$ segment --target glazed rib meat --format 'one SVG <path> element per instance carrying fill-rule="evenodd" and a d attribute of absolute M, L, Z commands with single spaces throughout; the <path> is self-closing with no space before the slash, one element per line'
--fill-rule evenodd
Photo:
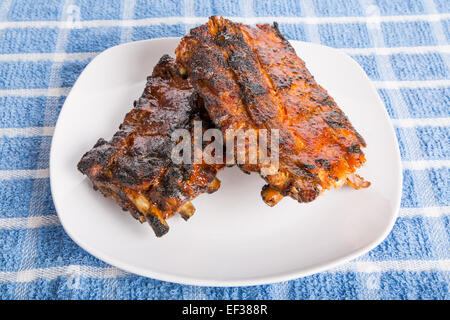
<path fill-rule="evenodd" d="M 317 83 L 288 41 L 282 36 L 277 26 L 261 25 L 254 27 L 230 21 L 220 17 L 211 17 L 206 24 L 192 29 L 188 35 L 184 37 L 176 50 L 177 61 L 203 100 L 211 120 L 225 134 L 228 129 L 279 130 L 279 170 L 268 175 L 261 171 L 263 164 L 255 164 L 245 163 L 239 167 L 246 172 L 259 172 L 268 183 L 262 190 L 263 199 L 271 207 L 285 196 L 290 196 L 300 202 L 308 202 L 313 200 L 324 190 L 334 187 L 339 187 L 346 183 L 355 188 L 366 187 L 371 184 L 354 173 L 366 161 L 362 149 L 367 144 L 324 88 Z"/>
<path fill-rule="evenodd" d="M 126 116 L 118 131 L 109 142 L 100 138 L 93 148 L 83 156 L 78 165 L 78 169 L 92 181 L 94 188 L 100 190 L 104 196 L 112 199 L 141 222 L 148 221 L 158 237 L 164 235 L 169 228 L 165 219 L 179 212 L 187 220 L 195 210 L 190 201 L 203 192 L 213 192 L 219 188 L 221 182 L 215 177 L 222 165 L 192 164 L 176 164 L 171 159 L 171 152 L 176 141 L 171 141 L 171 134 L 176 129 L 185 129 L 192 131 L 194 121 L 203 121 L 203 127 L 207 129 L 210 124 L 208 119 L 202 116 L 203 110 L 189 81 L 182 78 L 176 67 L 173 59 L 166 55 L 162 57 L 154 69 L 152 76 L 148 77 L 145 89 L 141 97 L 135 102 L 135 106 Z"/>

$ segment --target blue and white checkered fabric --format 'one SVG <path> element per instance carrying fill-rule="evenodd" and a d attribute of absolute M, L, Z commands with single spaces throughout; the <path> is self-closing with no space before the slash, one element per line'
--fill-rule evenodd
<path fill-rule="evenodd" d="M 450 269 L 449 167 L 450 99 L 450 2 L 446 0 L 265 0 L 244 1 L 214 0 L 185 1 L 135 0 L 121 2 L 112 0 L 2 0 L 0 7 L 0 299 L 32 298 L 36 299 L 281 299 L 449 299 Z M 48 173 L 49 150 L 54 126 L 66 95 L 82 70 L 95 55 L 109 47 L 125 42 L 159 37 L 182 36 L 193 26 L 204 22 L 209 15 L 224 15 L 246 23 L 278 21 L 286 38 L 315 42 L 338 48 L 351 55 L 364 69 L 377 87 L 395 126 L 404 166 L 403 195 L 399 217 L 391 233 L 383 243 L 367 254 L 336 269 L 296 280 L 265 286 L 226 288 L 187 286 L 164 282 L 128 274 L 98 260 L 77 246 L 63 230 L 57 218 L 50 192 Z"/>

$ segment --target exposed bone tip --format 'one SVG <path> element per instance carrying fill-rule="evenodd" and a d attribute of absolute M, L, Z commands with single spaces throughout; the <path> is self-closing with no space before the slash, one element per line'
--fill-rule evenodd
<path fill-rule="evenodd" d="M 152 228 L 154 232 L 157 237 L 161 237 L 166 234 L 169 230 L 169 227 L 166 221 L 163 219 L 151 214 L 145 216 L 149 224 Z"/>
<path fill-rule="evenodd" d="M 360 176 L 356 174 L 353 174 L 348 176 L 346 181 L 348 185 L 355 189 L 368 188 L 371 184 L 371 182 L 365 180 Z"/>
<path fill-rule="evenodd" d="M 195 208 L 192 204 L 191 202 L 186 202 L 178 211 L 182 218 L 186 221 L 195 213 Z"/>
<path fill-rule="evenodd" d="M 275 206 L 283 197 L 283 195 L 277 190 L 273 188 L 269 185 L 265 185 L 261 191 L 261 195 L 265 203 L 271 207 Z"/>
<path fill-rule="evenodd" d="M 207 192 L 210 194 L 215 192 L 220 188 L 221 182 L 217 177 L 209 184 Z"/>

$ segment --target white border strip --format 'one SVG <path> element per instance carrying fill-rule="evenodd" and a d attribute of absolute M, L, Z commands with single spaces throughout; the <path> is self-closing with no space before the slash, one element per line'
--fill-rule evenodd
<path fill-rule="evenodd" d="M 403 128 L 411 128 L 429 126 L 438 126 L 443 127 L 450 126 L 450 118 L 448 117 L 446 118 L 415 118 L 395 119 L 391 119 L 392 124 L 396 127 Z"/>
<path fill-rule="evenodd" d="M 399 216 L 403 218 L 412 217 L 416 217 L 420 216 L 425 217 L 436 218 L 448 215 L 450 214 L 450 206 L 442 206 L 440 207 L 433 207 L 411 208 L 400 208 L 399 212 Z"/>
<path fill-rule="evenodd" d="M 407 118 L 403 119 L 390 119 L 393 125 L 398 128 L 413 128 L 429 126 L 432 127 L 445 127 L 450 126 L 450 118 Z M 17 137 L 23 137 L 46 136 L 53 136 L 54 131 L 55 127 L 26 127 L 24 128 L 0 128 L 0 138 L 5 136 L 10 138 Z"/>
<path fill-rule="evenodd" d="M 57 215 L 53 215 L 36 216 L 16 218 L 0 218 L 0 229 L 31 229 L 43 227 L 61 225 Z"/>
<path fill-rule="evenodd" d="M 411 81 L 406 80 L 404 81 L 371 81 L 377 89 L 392 89 L 409 88 L 413 89 L 420 88 L 429 88 L 446 87 L 450 87 L 450 79 L 446 79 L 442 80 L 433 80 Z"/>
<path fill-rule="evenodd" d="M 49 178 L 49 169 L 36 169 L 34 170 L 0 170 L 0 180 L 18 179 L 33 178 Z M 450 169 L 450 160 L 419 160 L 417 161 L 402 161 L 403 166 L 403 170 L 419 170 L 417 171 L 428 169 L 437 169 L 446 167 Z"/>
<path fill-rule="evenodd" d="M 36 169 L 32 170 L 0 170 L 0 180 L 20 179 L 33 178 L 48 178 L 49 176 L 49 169 Z"/>
<path fill-rule="evenodd" d="M 445 127 L 450 126 L 450 118 L 406 118 L 404 119 L 391 119 L 392 124 L 396 127 L 401 128 L 412 128 L 429 126 L 434 127 Z M 52 136 L 54 132 L 55 127 L 27 127 L 23 128 L 0 128 L 0 138 L 4 136 L 9 137 L 22 137 L 45 136 Z"/>
<path fill-rule="evenodd" d="M 391 89 L 410 88 L 414 89 L 419 88 L 431 88 L 446 87 L 450 87 L 450 79 L 446 79 L 444 80 L 435 80 L 413 81 L 371 81 L 377 89 Z M 59 96 L 68 95 L 72 87 L 63 87 L 61 88 L 55 88 L 21 89 L 8 89 L 0 90 L 0 97 L 11 96 L 33 97 L 36 96 Z"/>
<path fill-rule="evenodd" d="M 50 215 L 45 215 L 28 217 L 12 218 L 0 218 L 0 229 L 31 229 L 50 226 L 54 226 L 61 225 L 57 215 L 52 214 Z M 403 218 L 416 217 L 425 217 L 436 218 L 444 216 L 450 215 L 450 206 L 436 206 L 432 207 L 408 208 L 400 208 L 399 212 L 399 216 Z"/>
<path fill-rule="evenodd" d="M 266 23 L 271 23 L 275 21 L 279 23 L 293 24 L 302 23 L 308 24 L 345 23 L 368 23 L 391 22 L 425 21 L 429 22 L 442 20 L 450 18 L 450 13 L 441 13 L 439 14 L 405 15 L 389 16 L 352 16 L 330 17 L 287 17 L 283 16 L 253 17 L 244 17 L 234 16 L 225 18 L 235 21 L 239 21 L 247 24 Z M 165 24 L 167 25 L 182 24 L 204 24 L 208 19 L 208 17 L 186 17 L 180 16 L 178 17 L 168 17 L 139 19 L 119 20 L 99 20 L 77 21 L 76 27 L 81 28 L 112 27 L 134 27 Z M 73 23 L 65 21 L 6 21 L 0 23 L 0 29 L 13 28 L 24 28 L 28 27 L 35 28 L 73 28 Z"/>
<path fill-rule="evenodd" d="M 421 46 L 399 47 L 382 47 L 360 48 L 336 48 L 350 55 L 371 55 L 369 54 L 378 55 L 406 54 L 421 54 L 437 52 L 446 54 L 450 54 L 450 45 L 438 45 L 434 46 Z"/>
<path fill-rule="evenodd" d="M 28 127 L 24 128 L 0 128 L 0 138 L 5 136 L 8 137 L 24 137 L 45 136 L 53 136 L 54 131 L 54 127 Z"/>
<path fill-rule="evenodd" d="M 80 61 L 90 59 L 94 57 L 101 52 L 91 52 L 69 53 L 60 53 L 24 53 L 4 54 L 0 54 L 0 61 L 7 61 L 5 62 L 14 61 L 31 61 L 48 60 L 53 62 L 72 61 Z M 437 51 L 439 47 L 436 47 Z"/>
<path fill-rule="evenodd" d="M 115 278 L 128 275 L 128 273 L 117 268 L 113 267 L 100 267 L 77 265 L 64 266 L 36 269 L 32 269 L 16 272 L 0 272 L 0 282 L 30 282 L 38 279 L 53 280 L 59 277 L 70 277 L 75 278 L 80 277 L 87 278 L 106 279 Z M 443 260 L 409 260 L 365 261 L 357 261 L 349 262 L 339 267 L 333 269 L 326 273 L 341 272 L 378 273 L 380 272 L 395 271 L 417 272 L 430 271 L 450 271 L 450 259 Z"/>
<path fill-rule="evenodd" d="M 403 169 L 404 170 L 416 170 L 437 169 L 446 167 L 449 168 L 450 166 L 450 160 L 419 160 L 415 161 L 402 161 Z"/>
<path fill-rule="evenodd" d="M 353 272 L 368 273 L 392 271 L 420 272 L 425 271 L 450 271 L 450 259 L 443 260 L 398 260 L 376 261 L 356 261 L 350 262 L 332 270 L 343 272 Z"/>
<path fill-rule="evenodd" d="M 403 54 L 422 54 L 435 52 L 447 54 L 450 54 L 450 45 L 445 45 L 441 46 L 422 46 L 406 47 L 362 48 L 335 48 L 350 55 L 388 55 L 405 53 Z M 35 61 L 46 60 L 55 62 L 72 61 L 81 61 L 91 59 L 102 52 L 90 52 L 68 53 L 56 53 L 22 53 L 0 54 L 0 61 L 10 62 L 13 61 Z"/>
<path fill-rule="evenodd" d="M 0 272 L 0 282 L 30 282 L 39 279 L 53 280 L 61 276 L 66 277 L 78 277 L 102 279 L 105 278 L 116 278 L 127 274 L 127 273 L 114 267 L 99 267 L 75 265 L 55 267 L 37 269 L 33 269 L 16 272 Z"/>
<path fill-rule="evenodd" d="M 0 97 L 15 96 L 27 97 L 46 96 L 61 96 L 68 95 L 71 89 L 71 87 L 63 87 L 61 88 L 48 88 L 26 89 L 8 89 L 0 90 Z"/>

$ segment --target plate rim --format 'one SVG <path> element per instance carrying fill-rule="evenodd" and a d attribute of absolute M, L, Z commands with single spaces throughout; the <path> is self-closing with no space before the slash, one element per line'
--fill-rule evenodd
<path fill-rule="evenodd" d="M 58 218 L 64 230 L 75 243 L 87 252 L 102 261 L 123 271 L 150 278 L 164 281 L 186 285 L 207 286 L 223 287 L 264 285 L 301 278 L 328 270 L 351 260 L 370 251 L 380 244 L 390 233 L 398 217 L 401 202 L 402 190 L 403 170 L 398 142 L 391 119 L 372 81 L 363 69 L 352 57 L 338 49 L 320 44 L 302 41 L 292 40 L 288 41 L 293 44 L 298 43 L 302 45 L 306 45 L 331 50 L 336 54 L 343 56 L 351 61 L 364 75 L 370 84 L 371 89 L 375 94 L 383 113 L 389 124 L 390 137 L 392 138 L 396 151 L 394 156 L 399 169 L 395 181 L 398 186 L 393 209 L 394 213 L 383 232 L 378 237 L 368 244 L 340 257 L 318 265 L 314 265 L 305 269 L 269 276 L 250 278 L 223 280 L 216 280 L 187 276 L 159 272 L 133 266 L 101 252 L 101 250 L 94 249 L 71 233 L 70 228 L 65 223 L 60 213 L 60 209 L 54 189 L 55 174 L 52 163 L 55 163 L 55 146 L 53 142 L 59 131 L 61 115 L 65 112 L 67 102 L 74 89 L 76 89 L 80 78 L 97 58 L 119 47 L 129 46 L 137 43 L 180 40 L 182 37 L 163 37 L 130 42 L 111 47 L 101 52 L 90 61 L 80 74 L 71 89 L 66 98 L 58 116 L 55 126 L 50 151 L 49 168 L 50 188 L 53 201 Z"/>

